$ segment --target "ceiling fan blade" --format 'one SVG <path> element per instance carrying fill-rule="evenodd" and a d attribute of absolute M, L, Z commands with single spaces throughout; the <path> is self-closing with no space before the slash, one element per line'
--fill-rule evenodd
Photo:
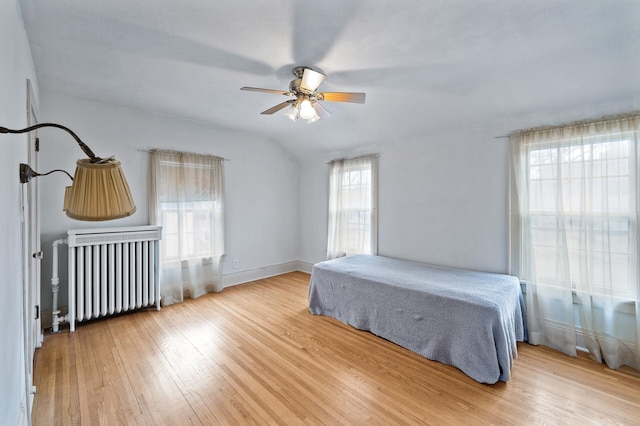
<path fill-rule="evenodd" d="M 303 73 L 302 80 L 300 86 L 301 89 L 306 90 L 313 93 L 326 77 L 325 75 L 309 68 L 305 68 Z"/>
<path fill-rule="evenodd" d="M 285 95 L 289 95 L 289 92 L 279 90 L 269 89 L 250 87 L 242 87 L 240 90 L 261 92 L 279 94 Z"/>
<path fill-rule="evenodd" d="M 287 100 L 277 105 L 262 112 L 261 114 L 266 115 L 274 114 L 274 113 L 279 111 L 283 109 L 296 101 L 294 100 Z"/>
<path fill-rule="evenodd" d="M 366 93 L 340 92 L 323 92 L 319 94 L 322 96 L 322 100 L 336 102 L 366 103 L 365 102 Z"/>
<path fill-rule="evenodd" d="M 319 102 L 313 102 L 312 106 L 318 115 L 321 119 L 325 119 L 330 117 L 333 115 Z"/>
<path fill-rule="evenodd" d="M 358 16 L 359 3 L 355 0 L 324 0 L 320 2 L 298 1 L 292 2 L 293 8 L 293 31 L 290 38 L 293 42 L 292 47 L 292 58 L 296 64 L 305 64 L 320 63 L 331 51 L 344 35 L 344 31 L 349 27 L 350 22 Z M 319 16 L 330 16 L 330 19 L 319 19 Z"/>

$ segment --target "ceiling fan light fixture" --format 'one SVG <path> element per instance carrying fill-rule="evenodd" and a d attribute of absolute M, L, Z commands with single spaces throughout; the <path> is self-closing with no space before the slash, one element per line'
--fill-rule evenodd
<path fill-rule="evenodd" d="M 321 117 L 314 111 L 314 116 L 307 120 L 307 124 L 311 124 L 316 122 L 316 121 L 320 120 Z"/>
<path fill-rule="evenodd" d="M 312 105 L 310 100 L 307 98 L 302 101 L 300 105 L 299 114 L 302 119 L 308 120 L 312 118 L 316 115 L 317 115 Z"/>
<path fill-rule="evenodd" d="M 326 76 L 323 74 L 313 70 L 309 68 L 305 68 L 302 76 L 302 80 L 300 84 L 300 88 L 311 93 L 315 91 L 321 83 L 322 83 Z"/>
<path fill-rule="evenodd" d="M 292 104 L 291 107 L 286 109 L 284 113 L 285 116 L 291 120 L 295 122 L 298 115 L 298 108 L 294 107 L 296 106 Z"/>

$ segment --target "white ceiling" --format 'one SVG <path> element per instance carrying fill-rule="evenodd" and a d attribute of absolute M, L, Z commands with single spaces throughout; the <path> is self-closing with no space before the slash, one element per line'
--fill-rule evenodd
<path fill-rule="evenodd" d="M 461 125 L 461 118 L 478 123 L 601 101 L 629 98 L 629 93 L 640 94 L 640 0 L 419 0 L 415 1 L 299 0 L 241 1 L 237 0 L 142 1 L 120 0 L 20 0 L 41 90 L 51 90 L 90 99 L 161 113 L 218 126 L 252 132 L 279 141 L 297 156 L 313 151 L 336 151 Z M 328 74 L 319 90 L 367 92 L 365 105 L 323 102 L 334 116 L 311 125 L 287 120 L 280 112 L 268 117 L 258 113 L 287 99 L 279 95 L 239 91 L 242 86 L 287 90 L 294 65 L 311 66 Z"/>

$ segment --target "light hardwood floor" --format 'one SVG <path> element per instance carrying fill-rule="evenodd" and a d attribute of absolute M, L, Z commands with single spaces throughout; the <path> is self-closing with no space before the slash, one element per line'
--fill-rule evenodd
<path fill-rule="evenodd" d="M 627 368 L 613 371 L 584 357 L 573 358 L 545 348 L 521 344 L 510 382 L 491 385 L 479 384 L 455 368 L 431 361 L 371 334 L 351 328 L 331 318 L 311 315 L 307 309 L 308 274 L 297 272 L 225 289 L 223 292 L 163 308 L 160 312 L 149 310 L 79 325 L 75 333 L 48 334 L 36 355 L 35 380 L 37 388 L 33 417 L 35 425 L 114 425 L 319 424 L 511 424 L 640 424 L 640 372 Z"/>

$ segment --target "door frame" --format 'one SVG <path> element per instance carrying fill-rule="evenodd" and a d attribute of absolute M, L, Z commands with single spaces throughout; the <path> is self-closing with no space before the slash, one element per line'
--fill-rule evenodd
<path fill-rule="evenodd" d="M 22 220 L 23 286 L 23 320 L 25 360 L 25 377 L 27 404 L 27 418 L 31 420 L 31 415 L 36 388 L 33 384 L 34 360 L 36 349 L 42 346 L 43 336 L 41 321 L 41 245 L 39 195 L 39 179 L 32 179 L 27 183 L 21 185 L 22 199 Z M 27 78 L 26 91 L 26 115 L 28 127 L 37 124 L 38 108 L 32 83 Z M 38 155 L 39 147 L 38 132 L 28 132 L 28 164 L 33 170 L 38 170 Z"/>

